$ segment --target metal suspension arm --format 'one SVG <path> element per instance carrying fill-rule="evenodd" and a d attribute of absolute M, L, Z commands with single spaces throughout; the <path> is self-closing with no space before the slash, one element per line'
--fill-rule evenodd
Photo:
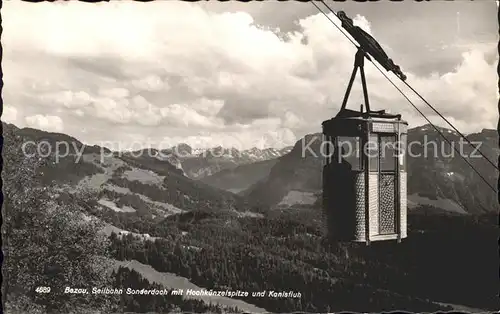
<path fill-rule="evenodd" d="M 367 87 L 365 74 L 364 69 L 364 58 L 370 58 L 360 47 L 357 52 L 355 57 L 354 68 L 342 103 L 341 111 L 345 109 L 352 87 L 355 78 L 359 67 L 361 78 L 364 98 L 364 100 L 367 112 L 371 112 L 370 107 Z"/>

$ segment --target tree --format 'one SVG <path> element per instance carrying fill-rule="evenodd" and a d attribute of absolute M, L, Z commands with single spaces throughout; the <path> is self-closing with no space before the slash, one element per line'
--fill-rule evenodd
<path fill-rule="evenodd" d="M 21 152 L 23 139 L 7 131 L 4 135 L 8 145 L 3 146 L 4 166 L 3 180 L 4 184 L 4 243 L 4 293 L 8 302 L 26 297 L 49 312 L 72 313 L 76 308 L 83 309 L 91 307 L 99 307 L 105 309 L 111 304 L 109 296 L 101 298 L 93 295 L 79 295 L 63 294 L 65 287 L 86 288 L 106 286 L 108 279 L 106 273 L 110 266 L 107 258 L 109 244 L 105 237 L 98 232 L 102 226 L 100 221 L 85 216 L 77 201 L 71 202 L 59 202 L 53 186 L 43 186 L 40 181 L 43 174 L 40 170 L 52 160 L 39 158 L 32 152 Z M 34 290 L 39 286 L 51 287 L 51 293 L 38 293 Z"/>

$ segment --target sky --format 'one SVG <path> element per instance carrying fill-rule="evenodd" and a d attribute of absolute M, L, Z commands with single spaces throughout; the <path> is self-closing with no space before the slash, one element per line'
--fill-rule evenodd
<path fill-rule="evenodd" d="M 7 0 L 2 7 L 3 80 L 3 121 L 17 125 L 68 134 L 88 144 L 106 146 L 114 150 L 131 149 L 147 146 L 165 148 L 182 142 L 197 148 L 221 146 L 240 149 L 289 146 L 308 133 L 321 132 L 321 122 L 334 116 L 339 109 L 353 67 L 355 48 L 311 3 L 289 2 L 208 2 L 190 3 L 173 1 L 88 3 L 78 2 L 32 3 Z M 384 3 L 328 2 L 332 9 L 345 11 L 362 28 L 376 38 L 388 54 L 407 76 L 407 81 L 462 132 L 469 133 L 495 127 L 498 119 L 497 105 L 498 21 L 495 1 L 451 1 Z M 366 73 L 372 109 L 399 113 L 414 127 L 427 123 L 373 66 L 367 62 Z M 406 88 L 401 88 L 434 123 L 445 126 L 435 113 Z M 348 108 L 358 109 L 363 99 L 358 77 L 349 99 Z M 390 72 L 390 79 L 403 86 Z M 340 22 L 332 15 L 333 22 Z"/>

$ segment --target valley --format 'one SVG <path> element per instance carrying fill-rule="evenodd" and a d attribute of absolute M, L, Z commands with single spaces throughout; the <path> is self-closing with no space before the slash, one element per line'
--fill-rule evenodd
<path fill-rule="evenodd" d="M 469 308 L 487 311 L 497 309 L 497 217 L 493 206 L 485 211 L 472 206 L 477 202 L 488 204 L 491 197 L 472 174 L 464 171 L 455 160 L 444 162 L 441 170 L 421 170 L 438 168 L 436 161 L 416 159 L 410 162 L 409 170 L 415 173 L 409 183 L 412 199 L 409 217 L 409 237 L 401 243 L 376 243 L 368 247 L 352 243 L 329 243 L 325 241 L 320 204 L 321 188 L 321 162 L 312 156 L 297 158 L 297 145 L 290 152 L 275 158 L 237 165 L 198 179 L 189 178 L 185 165 L 155 158 L 108 153 L 102 158 L 102 148 L 85 146 L 77 165 L 74 153 L 56 163 L 53 155 L 43 159 L 28 159 L 22 168 L 13 165 L 22 161 L 19 145 L 28 140 L 56 142 L 68 138 L 82 146 L 78 141 L 67 136 L 3 124 L 5 139 L 4 158 L 9 166 L 4 171 L 8 183 L 21 182 L 38 193 L 35 199 L 16 197 L 17 190 L 6 190 L 8 207 L 23 214 L 14 220 L 32 224 L 32 240 L 43 236 L 47 247 L 58 244 L 61 234 L 36 223 L 39 215 L 46 217 L 54 206 L 69 213 L 79 213 L 60 226 L 91 223 L 96 225 L 83 233 L 81 247 L 92 244 L 103 247 L 94 253 L 108 261 L 99 273 L 111 286 L 164 287 L 169 289 L 196 288 L 257 292 L 274 290 L 300 292 L 301 298 L 240 297 L 236 298 L 164 298 L 156 301 L 146 296 L 124 296 L 93 304 L 108 304 L 113 311 L 144 312 L 167 312 L 179 310 L 205 312 L 210 309 L 216 312 L 271 312 L 380 311 L 401 310 L 430 312 Z M 458 173 L 468 182 L 467 189 L 443 174 L 451 172 Z M 77 274 L 79 270 L 66 266 L 58 271 L 61 277 Z M 36 297 L 34 303 L 50 310 L 50 301 Z M 12 291 L 29 295 L 11 278 Z M 10 236 L 20 242 L 26 237 L 19 229 Z M 77 306 L 76 300 L 66 300 L 68 306 Z M 434 186 L 433 195 L 427 186 L 431 181 Z M 230 192 L 231 187 L 241 189 L 238 194 Z M 39 254 L 34 246 L 30 255 Z M 49 271 L 40 276 L 54 276 Z M 476 188 L 481 194 L 470 194 Z"/>

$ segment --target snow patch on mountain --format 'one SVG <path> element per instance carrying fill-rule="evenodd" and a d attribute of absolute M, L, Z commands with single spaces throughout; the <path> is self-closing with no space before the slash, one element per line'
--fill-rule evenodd
<path fill-rule="evenodd" d="M 255 148 L 244 150 L 239 150 L 235 148 L 226 148 L 219 146 L 217 147 L 202 150 L 184 147 L 182 150 L 176 147 L 166 150 L 156 157 L 168 162 L 184 172 L 189 177 L 193 179 L 201 179 L 219 172 L 226 169 L 234 168 L 240 165 L 247 164 L 274 159 L 276 159 L 287 154 L 291 151 L 292 147 L 286 147 L 282 149 L 268 148 L 263 149 Z"/>

